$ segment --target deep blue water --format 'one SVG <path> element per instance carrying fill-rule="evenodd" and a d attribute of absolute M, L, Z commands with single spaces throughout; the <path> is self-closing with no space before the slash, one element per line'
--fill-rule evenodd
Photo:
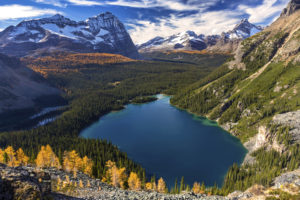
<path fill-rule="evenodd" d="M 246 149 L 242 145 L 238 139 L 232 136 L 218 126 L 216 123 L 201 117 L 198 117 L 187 112 L 176 108 L 169 103 L 169 97 L 158 94 L 159 100 L 153 102 L 140 105 L 129 104 L 124 110 L 107 114 L 89 127 L 82 131 L 81 136 L 88 138 L 100 138 L 108 140 L 119 147 L 123 151 L 127 153 L 130 158 L 139 163 L 146 169 L 147 173 L 154 174 L 158 177 L 163 177 L 169 186 L 173 186 L 176 176 L 180 180 L 183 175 L 187 184 L 192 185 L 194 181 L 200 182 L 204 181 L 206 185 L 213 185 L 216 183 L 221 186 L 225 175 L 228 169 L 234 162 L 241 163 L 246 153 Z"/>

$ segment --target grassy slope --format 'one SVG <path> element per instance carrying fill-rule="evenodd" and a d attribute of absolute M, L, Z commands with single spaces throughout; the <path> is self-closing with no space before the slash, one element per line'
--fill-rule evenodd
<path fill-rule="evenodd" d="M 238 123 L 231 131 L 240 137 L 243 141 L 247 141 L 251 136 L 256 133 L 257 126 L 266 122 L 275 114 L 299 109 L 299 92 L 294 92 L 299 90 L 300 83 L 299 80 L 300 74 L 299 63 L 295 63 L 291 58 L 290 61 L 282 57 L 282 51 L 287 50 L 290 42 L 295 41 L 299 43 L 300 31 L 294 32 L 291 37 L 288 33 L 292 32 L 289 27 L 285 30 L 275 31 L 270 28 L 246 40 L 242 44 L 242 63 L 246 68 L 246 70 L 236 69 L 241 63 L 234 61 L 229 62 L 209 76 L 206 82 L 202 80 L 177 95 L 172 99 L 172 103 L 186 109 L 198 114 L 207 116 L 213 119 L 218 119 L 220 124 L 233 123 Z M 250 114 L 246 117 L 245 110 L 249 110 Z M 275 90 L 279 87 L 283 88 L 279 91 Z M 292 56 L 294 57 L 300 54 L 299 53 Z"/>
<path fill-rule="evenodd" d="M 270 140 L 275 140 L 286 147 L 285 153 L 281 154 L 273 150 L 268 151 L 263 148 L 256 151 L 251 155 L 256 158 L 257 162 L 253 164 L 240 167 L 234 166 L 228 171 L 223 188 L 219 191 L 221 195 L 236 190 L 244 190 L 256 183 L 267 185 L 271 184 L 273 178 L 287 170 L 292 170 L 299 167 L 300 163 L 300 159 L 299 144 L 292 144 L 288 127 L 280 126 L 273 126 L 272 119 L 274 115 L 291 111 L 300 110 L 300 62 L 300 11 L 287 18 L 281 18 L 269 27 L 260 33 L 250 38 L 243 41 L 234 58 L 215 71 L 206 78 L 194 84 L 178 94 L 170 101 L 175 105 L 200 115 L 204 115 L 212 119 L 216 120 L 233 134 L 237 136 L 244 142 L 248 141 L 252 137 L 256 135 L 260 126 L 266 126 L 270 132 Z"/>

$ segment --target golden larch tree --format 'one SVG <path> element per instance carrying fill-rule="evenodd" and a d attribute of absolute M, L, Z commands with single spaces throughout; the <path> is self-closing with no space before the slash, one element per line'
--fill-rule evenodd
<path fill-rule="evenodd" d="M 152 183 L 151 182 L 147 182 L 145 185 L 145 189 L 148 190 L 153 190 Z"/>
<path fill-rule="evenodd" d="M 0 148 L 0 163 L 4 164 L 5 162 L 5 151 Z"/>
<path fill-rule="evenodd" d="M 125 187 L 124 184 L 126 180 L 127 177 L 125 171 L 127 170 L 124 168 L 118 168 L 115 163 L 109 160 L 106 163 L 107 170 L 105 175 L 102 179 L 102 181 L 107 183 L 116 187 L 120 187 L 123 188 Z"/>
<path fill-rule="evenodd" d="M 68 172 L 73 172 L 75 173 L 81 168 L 82 164 L 82 160 L 78 154 L 75 150 L 73 150 L 69 152 L 67 151 L 64 152 L 63 163 L 63 169 L 67 171 Z"/>
<path fill-rule="evenodd" d="M 124 184 L 127 178 L 126 172 L 126 168 L 124 166 L 123 168 L 119 168 L 117 172 L 118 174 L 118 178 L 117 180 L 119 181 L 117 181 L 119 185 L 118 186 L 118 187 L 122 187 L 120 188 L 125 189 L 125 185 Z"/>
<path fill-rule="evenodd" d="M 17 160 L 15 156 L 15 152 L 12 146 L 9 146 L 4 150 L 7 156 L 7 160 L 6 164 L 11 167 L 14 167 L 18 165 L 18 164 Z"/>
<path fill-rule="evenodd" d="M 141 182 L 137 174 L 133 172 L 131 172 L 129 177 L 128 179 L 128 183 L 129 189 L 134 190 L 140 190 L 141 188 Z"/>
<path fill-rule="evenodd" d="M 201 186 L 200 183 L 195 182 L 193 185 L 192 191 L 196 194 L 199 194 L 201 190 Z"/>
<path fill-rule="evenodd" d="M 24 151 L 20 148 L 19 148 L 16 153 L 16 157 L 17 159 L 18 165 L 22 165 L 23 166 L 28 164 L 29 158 L 29 157 L 25 155 Z"/>
<path fill-rule="evenodd" d="M 90 175 L 88 176 L 92 176 L 93 161 L 86 156 L 85 155 L 82 159 L 82 163 L 81 168 L 80 170 L 84 172 L 84 173 Z"/>
<path fill-rule="evenodd" d="M 158 180 L 157 189 L 157 191 L 161 193 L 165 193 L 166 189 L 166 184 L 162 177 Z"/>
<path fill-rule="evenodd" d="M 46 145 L 48 146 L 42 146 L 40 151 L 37 156 L 36 163 L 37 166 L 40 167 L 52 167 L 61 168 L 58 157 L 55 154 L 50 146 L 51 145 Z"/>

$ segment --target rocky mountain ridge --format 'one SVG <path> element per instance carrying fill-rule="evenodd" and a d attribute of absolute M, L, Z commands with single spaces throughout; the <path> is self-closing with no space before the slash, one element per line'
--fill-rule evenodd
<path fill-rule="evenodd" d="M 185 192 L 175 195 L 158 193 L 151 191 L 132 191 L 119 189 L 106 184 L 102 182 L 98 179 L 94 179 L 80 172 L 77 173 L 76 177 L 72 174 L 53 168 L 39 169 L 32 166 L 21 166 L 15 168 L 0 164 L 0 199 L 4 199 L 8 200 L 15 199 L 31 200 L 40 199 L 47 199 L 84 200 L 96 200 L 121 199 L 128 200 L 132 199 L 148 200 L 153 199 L 176 200 L 227 200 L 266 199 L 266 197 L 278 197 L 282 193 L 290 195 L 299 195 L 300 183 L 300 169 L 283 174 L 275 179 L 274 179 L 272 187 L 268 188 L 258 185 L 253 186 L 244 192 L 236 191 L 230 194 L 226 197 L 202 194 L 195 194 L 192 192 Z M 273 192 L 277 190 L 277 194 Z"/>
<path fill-rule="evenodd" d="M 243 19 L 240 23 L 236 25 L 233 29 L 227 32 L 224 32 L 220 35 L 210 35 L 206 36 L 202 34 L 198 35 L 192 31 L 188 31 L 176 34 L 165 38 L 161 37 L 157 37 L 152 39 L 145 43 L 136 46 L 140 52 L 146 52 L 168 50 L 206 50 L 214 52 L 221 52 L 226 53 L 231 52 L 236 49 L 239 42 L 261 31 L 263 28 L 250 23 L 247 19 Z"/>
<path fill-rule="evenodd" d="M 132 41 L 130 36 L 122 23 L 111 12 L 106 12 L 79 22 L 69 19 L 59 14 L 47 18 L 32 20 L 25 20 L 15 26 L 11 26 L 0 32 L 0 52 L 9 55 L 18 56 L 22 57 L 31 54 L 57 51 L 82 52 L 86 53 L 99 52 L 112 53 L 124 55 L 133 58 L 138 58 L 139 56 L 135 46 Z"/>
<path fill-rule="evenodd" d="M 281 14 L 281 18 L 283 16 L 289 16 L 299 9 L 300 9 L 300 1 L 298 0 L 293 0 L 291 1 L 290 1 L 287 7 L 288 8 L 285 8 Z"/>

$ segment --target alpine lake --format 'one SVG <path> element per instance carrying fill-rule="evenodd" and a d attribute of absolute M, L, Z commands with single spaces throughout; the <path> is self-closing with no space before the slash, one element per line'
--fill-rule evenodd
<path fill-rule="evenodd" d="M 123 110 L 110 113 L 102 117 L 96 122 L 82 131 L 80 136 L 86 138 L 98 138 L 107 140 L 118 146 L 121 150 L 127 153 L 128 157 L 140 164 L 145 168 L 148 175 L 155 174 L 156 178 L 163 177 L 169 187 L 173 186 L 176 178 L 180 181 L 183 175 L 186 184 L 192 186 L 195 181 L 202 183 L 203 182 L 208 186 L 212 186 L 215 184 L 222 186 L 223 180 L 230 166 L 234 163 L 241 164 L 247 152 L 240 141 L 218 126 L 216 122 L 189 113 L 179 109 L 171 105 L 169 96 L 157 95 L 158 100 L 149 103 L 141 104 L 129 104 Z"/>

